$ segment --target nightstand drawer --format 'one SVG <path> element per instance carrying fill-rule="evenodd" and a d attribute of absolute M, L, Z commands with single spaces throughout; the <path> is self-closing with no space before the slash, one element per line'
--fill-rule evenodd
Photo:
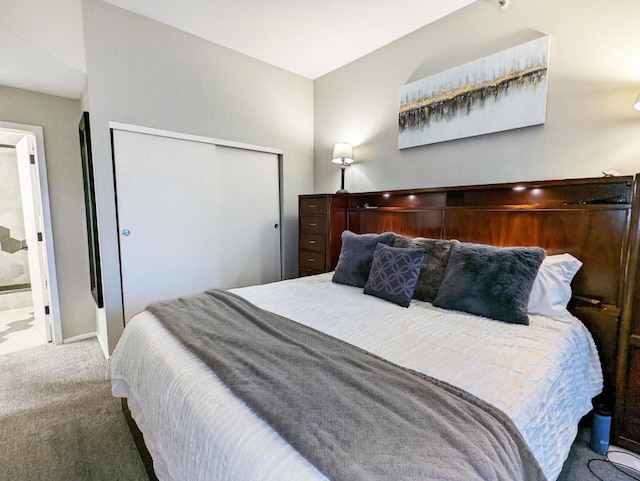
<path fill-rule="evenodd" d="M 308 268 L 300 268 L 299 271 L 299 277 L 309 276 L 311 275 L 315 275 L 323 273 L 323 271 L 316 270 Z"/>
<path fill-rule="evenodd" d="M 300 230 L 302 233 L 319 234 L 327 234 L 327 221 L 326 217 L 300 217 Z"/>
<path fill-rule="evenodd" d="M 300 250 L 299 255 L 299 268 L 304 269 L 306 268 L 321 271 L 325 271 L 325 255 L 322 253 L 303 250 Z"/>
<path fill-rule="evenodd" d="M 300 233 L 300 242 L 299 249 L 317 252 L 326 252 L 326 235 Z"/>
<path fill-rule="evenodd" d="M 300 215 L 326 215 L 328 211 L 328 199 L 325 197 L 318 197 L 314 198 L 300 198 Z"/>

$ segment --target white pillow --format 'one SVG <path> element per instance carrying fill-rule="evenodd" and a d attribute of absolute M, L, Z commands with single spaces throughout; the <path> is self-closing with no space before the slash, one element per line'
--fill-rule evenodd
<path fill-rule="evenodd" d="M 566 308 L 572 294 L 570 283 L 573 278 L 582 265 L 581 261 L 566 252 L 565 254 L 547 256 L 542 262 L 532 288 L 528 305 L 528 313 L 553 317 L 566 317 L 570 315 Z"/>

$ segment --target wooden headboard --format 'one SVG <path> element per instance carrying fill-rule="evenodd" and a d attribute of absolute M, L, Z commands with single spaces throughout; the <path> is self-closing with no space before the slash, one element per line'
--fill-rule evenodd
<path fill-rule="evenodd" d="M 550 254 L 568 252 L 582 261 L 583 266 L 572 283 L 574 298 L 570 307 L 573 313 L 583 321 L 591 331 L 598 346 L 605 374 L 605 391 L 612 394 L 615 386 L 615 356 L 618 325 L 626 297 L 633 295 L 626 290 L 629 253 L 631 212 L 639 207 L 634 177 L 626 176 L 454 187 L 356 193 L 348 194 L 347 207 L 347 229 L 357 233 L 392 231 L 404 235 L 448 239 L 504 246 L 541 246 Z"/>

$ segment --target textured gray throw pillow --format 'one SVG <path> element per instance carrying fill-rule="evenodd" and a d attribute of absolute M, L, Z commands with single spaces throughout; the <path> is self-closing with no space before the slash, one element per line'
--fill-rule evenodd
<path fill-rule="evenodd" d="M 447 309 L 452 309 L 466 312 L 511 323 L 528 325 L 527 307 L 531 290 L 539 268 L 545 256 L 545 251 L 538 247 L 524 247 L 502 248 L 486 245 L 467 243 L 460 243 L 453 246 L 444 278 L 433 305 Z"/>
<path fill-rule="evenodd" d="M 425 255 L 413 296 L 413 298 L 424 301 L 433 302 L 444 277 L 450 254 L 451 247 L 455 244 L 460 242 L 456 240 L 442 240 L 419 237 L 413 238 L 409 238 L 397 235 L 394 241 L 393 247 L 406 248 L 419 248 L 423 249 Z"/>
<path fill-rule="evenodd" d="M 364 293 L 388 300 L 404 307 L 408 307 L 410 303 L 417 282 L 424 256 L 424 249 L 397 248 L 378 243 L 375 250 L 370 273 L 364 289 Z"/>
<path fill-rule="evenodd" d="M 379 242 L 389 246 L 394 242 L 395 234 L 391 232 L 387 232 L 382 234 L 356 234 L 350 231 L 346 230 L 341 235 L 342 246 L 338 261 L 332 280 L 333 282 L 358 287 L 364 287 L 367 281 L 376 246 Z"/>

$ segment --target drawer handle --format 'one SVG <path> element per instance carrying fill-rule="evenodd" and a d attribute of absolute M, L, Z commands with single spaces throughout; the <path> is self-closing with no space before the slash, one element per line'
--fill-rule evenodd
<path fill-rule="evenodd" d="M 314 240 L 309 240 L 308 243 L 311 244 L 316 244 L 316 241 Z"/>
<path fill-rule="evenodd" d="M 310 204 L 309 207 L 311 208 L 315 208 L 318 206 L 315 204 Z"/>
<path fill-rule="evenodd" d="M 315 262 L 315 258 L 308 258 L 306 259 L 310 262 Z"/>
<path fill-rule="evenodd" d="M 317 226 L 317 224 L 315 223 L 309 223 L 309 226 Z"/>

